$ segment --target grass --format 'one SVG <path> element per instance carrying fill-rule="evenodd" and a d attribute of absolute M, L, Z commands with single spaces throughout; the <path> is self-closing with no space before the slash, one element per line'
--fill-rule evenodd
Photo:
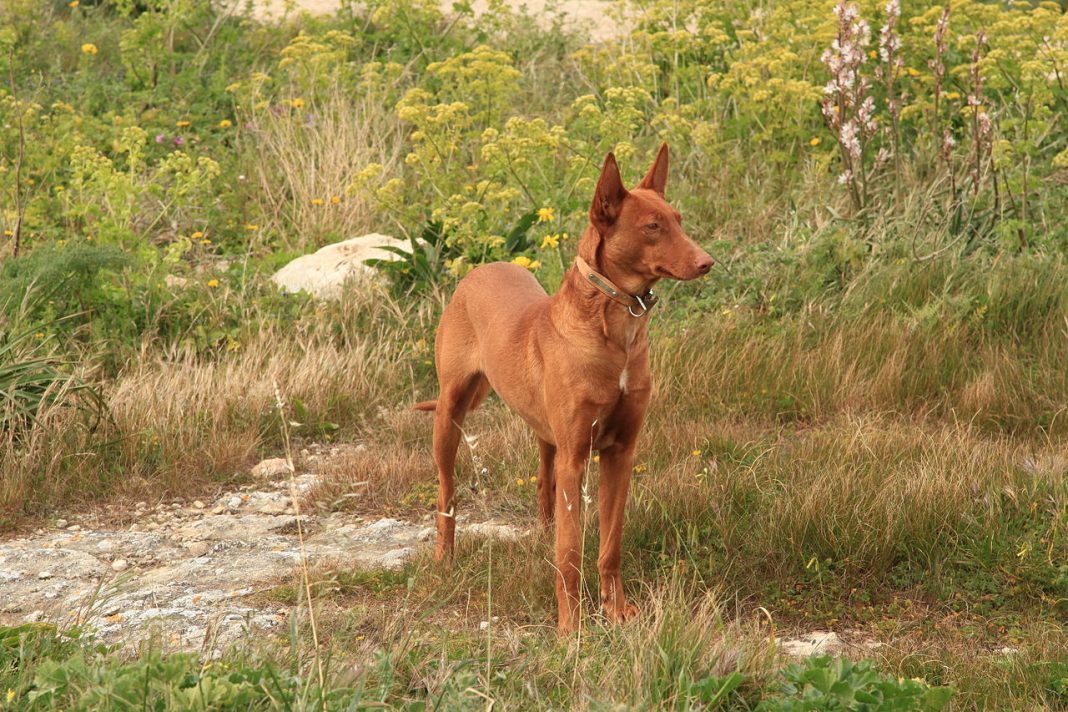
<path fill-rule="evenodd" d="M 460 450 L 460 513 L 507 520 L 531 532 L 510 542 L 460 535 L 455 563 L 444 569 L 420 554 L 401 572 L 322 566 L 259 595 L 297 610 L 287 636 L 250 642 L 215 662 L 157 651 L 103 651 L 84 633 L 37 626 L 0 630 L 0 709 L 336 707 L 738 709 L 787 709 L 790 679 L 836 675 L 852 686 L 870 672 L 818 661 L 785 675 L 771 639 L 823 628 L 841 633 L 851 658 L 871 658 L 880 672 L 863 685 L 905 688 L 912 677 L 955 689 L 951 709 L 1068 709 L 1068 469 L 1067 282 L 1052 174 L 1043 179 L 1034 249 L 1004 249 L 989 209 L 960 203 L 953 221 L 937 157 L 918 136 L 901 178 L 907 189 L 857 221 L 840 219 L 844 193 L 828 191 L 834 171 L 801 136 L 801 154 L 763 138 L 749 146 L 750 123 L 723 107 L 721 142 L 678 152 L 669 193 L 724 267 L 701 283 L 664 285 L 651 331 L 655 397 L 642 438 L 624 537 L 625 584 L 643 616 L 630 627 L 608 627 L 595 610 L 596 512 L 585 517 L 585 624 L 581 638 L 555 635 L 551 537 L 535 523 L 536 445 L 527 428 L 494 397 L 464 425 L 478 446 Z M 104 4 L 83 1 L 81 9 L 55 3 L 41 24 L 25 1 L 6 8 L 37 41 L 24 56 L 26 96 L 83 100 L 75 124 L 33 124 L 29 145 L 36 161 L 29 255 L 4 262 L 0 330 L 17 333 L 16 305 L 37 325 L 66 314 L 55 334 L 65 351 L 12 358 L 0 370 L 36 378 L 30 406 L 8 402 L 0 417 L 0 529 L 25 529 L 53 513 L 109 501 L 185 496 L 242 479 L 257 458 L 287 450 L 286 422 L 295 442 L 360 443 L 329 462 L 304 506 L 371 516 L 420 517 L 433 510 L 435 488 L 429 447 L 431 420 L 409 404 L 435 396 L 431 343 L 446 290 L 393 296 L 378 288 L 349 289 L 339 304 L 276 295 L 264 276 L 296 254 L 385 225 L 414 233 L 468 181 L 490 176 L 473 139 L 456 154 L 458 182 L 444 190 L 400 166 L 417 139 L 392 108 L 405 89 L 424 83 L 428 65 L 484 42 L 509 47 L 521 72 L 509 109 L 563 123 L 575 97 L 607 87 L 574 56 L 582 38 L 528 27 L 519 15 L 439 25 L 432 14 L 399 4 L 271 29 L 213 15 L 205 4 L 179 28 L 166 13 L 144 13 L 136 23 Z M 157 164 L 180 132 L 224 164 L 216 188 L 176 209 L 160 230 L 143 227 L 154 201 L 137 202 L 130 233 L 102 234 L 94 204 L 73 211 L 61 132 L 100 136 L 98 149 L 125 165 L 110 144 L 124 126 L 141 123 L 167 136 L 150 159 Z M 365 46 L 329 60 L 323 74 L 275 61 L 304 26 L 325 42 L 333 28 L 379 33 Z M 382 164 L 381 179 L 406 175 L 408 190 L 390 210 L 348 187 L 368 163 Z M 552 196 L 562 220 L 536 229 L 575 232 L 562 214 L 585 212 L 575 185 L 538 191 L 535 209 Z M 262 107 L 225 88 L 261 67 L 275 73 Z M 69 405 L 81 378 L 92 387 L 108 417 Z M 366 92 L 355 71 L 373 67 L 392 78 Z M 178 53 L 157 54 L 155 31 L 177 33 Z M 537 273 L 551 289 L 569 247 Z M 666 115 L 654 112 L 640 120 L 650 146 Z M 993 187 L 1028 196 L 1007 166 Z M 306 617 L 309 591 L 318 619 L 316 647 Z M 620 128 L 602 122 L 586 149 Z M 74 110 L 53 108 L 51 121 L 75 122 Z M 101 53 L 79 51 L 83 30 Z M 282 419 L 276 409 L 276 383 L 288 403 Z M 163 288 L 173 271 L 189 288 Z M 678 54 L 655 71 L 679 72 Z M 153 61 L 151 73 L 119 71 Z M 48 39 L 53 19 L 66 41 Z M 624 168 L 636 171 L 643 144 Z M 626 53 L 632 38 L 604 51 Z M 704 68 L 692 75 L 704 92 Z"/>

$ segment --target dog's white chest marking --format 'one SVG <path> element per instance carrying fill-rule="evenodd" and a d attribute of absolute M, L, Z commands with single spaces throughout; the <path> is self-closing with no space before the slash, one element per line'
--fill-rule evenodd
<path fill-rule="evenodd" d="M 627 387 L 628 377 L 628 373 L 629 369 L 625 366 L 620 375 L 619 380 L 619 386 L 622 393 L 626 393 Z"/>

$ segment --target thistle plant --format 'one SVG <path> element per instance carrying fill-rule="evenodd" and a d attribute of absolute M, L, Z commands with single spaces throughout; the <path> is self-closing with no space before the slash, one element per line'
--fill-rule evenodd
<path fill-rule="evenodd" d="M 901 55 L 902 43 L 896 27 L 901 15 L 900 0 L 889 0 L 885 8 L 887 18 L 885 23 L 880 30 L 879 39 L 879 57 L 882 64 L 876 68 L 876 77 L 882 80 L 886 91 L 887 111 L 890 120 L 889 131 L 894 163 L 895 180 L 900 181 L 900 135 L 899 130 L 901 107 L 901 98 L 897 92 L 897 80 L 905 66 Z"/>
<path fill-rule="evenodd" d="M 822 110 L 825 121 L 836 138 L 844 169 L 837 181 L 847 186 L 854 210 L 858 212 L 863 209 L 867 201 L 868 169 L 865 165 L 865 149 L 877 130 L 877 124 L 874 118 L 875 105 L 873 97 L 869 95 L 870 82 L 861 72 L 867 60 L 866 47 L 870 44 L 871 32 L 869 24 L 861 18 L 856 4 L 841 0 L 834 10 L 838 23 L 837 35 L 830 48 L 824 51 L 821 60 L 830 72 L 831 78 L 825 86 Z"/>
<path fill-rule="evenodd" d="M 971 176 L 973 184 L 973 195 L 977 195 L 980 187 L 982 163 L 985 156 L 989 154 L 992 142 L 993 130 L 992 122 L 983 104 L 983 83 L 980 65 L 982 57 L 982 50 L 986 43 L 985 31 L 981 30 L 976 35 L 976 43 L 972 55 L 971 77 L 972 81 L 972 90 L 968 97 L 967 102 L 971 112 L 971 120 L 973 140 L 973 159 L 971 171 Z"/>

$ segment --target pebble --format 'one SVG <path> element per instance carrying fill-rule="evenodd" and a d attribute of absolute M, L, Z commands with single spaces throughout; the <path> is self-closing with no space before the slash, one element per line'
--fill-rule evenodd
<path fill-rule="evenodd" d="M 80 525 L 74 524 L 67 527 L 67 531 L 76 532 L 81 530 L 81 529 Z"/>
<path fill-rule="evenodd" d="M 242 503 L 242 499 L 238 496 L 232 496 L 227 500 L 226 505 L 229 509 L 236 509 L 240 507 Z"/>
<path fill-rule="evenodd" d="M 113 560 L 111 566 L 114 571 L 121 571 L 125 570 L 128 566 L 128 562 L 124 559 L 119 559 Z"/>
<path fill-rule="evenodd" d="M 42 571 L 38 573 L 37 578 L 43 580 L 49 579 L 53 576 L 52 572 L 48 571 Z"/>
<path fill-rule="evenodd" d="M 223 514 L 225 511 L 225 507 L 224 507 L 220 505 L 215 507 L 211 510 L 211 514 L 218 515 Z"/>
<path fill-rule="evenodd" d="M 205 542 L 198 541 L 190 543 L 186 547 L 191 557 L 196 558 L 206 555 L 210 549 L 209 545 Z"/>
<path fill-rule="evenodd" d="M 197 500 L 193 502 L 193 507 L 196 509 L 203 509 L 205 508 L 205 504 L 202 500 Z"/>
<path fill-rule="evenodd" d="M 65 519 L 57 519 L 55 524 L 57 528 L 63 529 L 68 526 L 68 521 Z"/>

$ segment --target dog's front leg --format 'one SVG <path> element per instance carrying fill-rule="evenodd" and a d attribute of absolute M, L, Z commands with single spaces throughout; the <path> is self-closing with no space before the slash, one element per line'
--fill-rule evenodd
<path fill-rule="evenodd" d="M 558 626 L 561 633 L 570 633 L 578 627 L 580 614 L 579 593 L 581 582 L 581 539 L 582 481 L 588 450 L 569 452 L 562 447 L 557 450 L 554 467 L 556 480 L 555 519 L 555 565 L 557 570 L 556 591 L 558 606 Z"/>
<path fill-rule="evenodd" d="M 637 608 L 626 602 L 621 577 L 621 541 L 625 511 L 634 459 L 634 444 L 617 444 L 600 452 L 600 479 L 598 495 L 600 536 L 598 568 L 600 578 L 601 604 L 608 619 L 615 623 L 621 623 L 637 615 Z"/>

